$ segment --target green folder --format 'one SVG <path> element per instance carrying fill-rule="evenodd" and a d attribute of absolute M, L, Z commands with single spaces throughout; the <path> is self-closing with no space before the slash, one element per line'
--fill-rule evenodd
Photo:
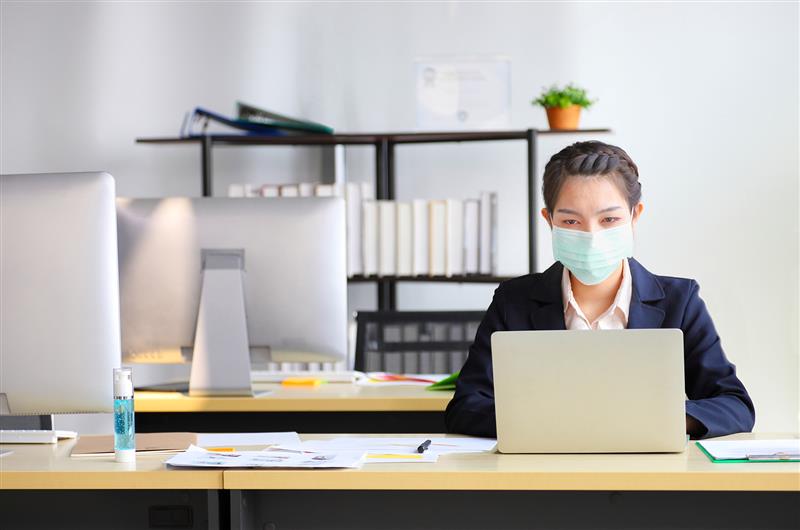
<path fill-rule="evenodd" d="M 295 118 L 280 114 L 238 101 L 237 102 L 237 112 L 238 120 L 258 124 L 265 125 L 280 129 L 287 129 L 310 133 L 323 134 L 333 134 L 334 130 L 330 127 L 319 123 Z"/>
<path fill-rule="evenodd" d="M 440 391 L 450 391 L 455 390 L 456 384 L 460 371 L 457 371 L 444 379 L 436 383 L 430 385 L 426 387 L 427 390 Z"/>
<path fill-rule="evenodd" d="M 794 462 L 800 462 L 799 458 L 782 459 L 776 456 L 775 458 L 753 459 L 718 459 L 711 455 L 700 442 L 695 442 L 698 448 L 708 457 L 711 462 L 716 463 L 771 463 Z"/>

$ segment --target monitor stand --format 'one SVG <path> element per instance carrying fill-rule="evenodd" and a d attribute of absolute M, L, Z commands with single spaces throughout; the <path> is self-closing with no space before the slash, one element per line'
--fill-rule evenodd
<path fill-rule="evenodd" d="M 250 357 L 244 298 L 244 249 L 203 249 L 201 254 L 202 266 L 202 284 L 194 344 L 189 390 L 190 396 L 252 396 Z"/>

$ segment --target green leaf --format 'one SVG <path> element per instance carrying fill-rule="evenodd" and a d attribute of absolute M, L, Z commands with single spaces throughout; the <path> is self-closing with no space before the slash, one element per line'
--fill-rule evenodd
<path fill-rule="evenodd" d="M 587 97 L 586 90 L 569 83 L 561 89 L 556 84 L 548 88 L 543 88 L 542 92 L 539 97 L 531 101 L 531 104 L 541 106 L 546 108 L 557 107 L 565 108 L 574 105 L 578 105 L 584 108 L 588 108 L 598 100 L 591 100 Z"/>

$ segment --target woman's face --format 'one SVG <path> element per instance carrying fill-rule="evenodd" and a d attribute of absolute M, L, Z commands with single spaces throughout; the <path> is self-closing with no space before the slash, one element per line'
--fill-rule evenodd
<path fill-rule="evenodd" d="M 541 213 L 551 227 L 558 227 L 573 230 L 592 232 L 624 225 L 630 222 L 634 227 L 643 209 L 641 202 L 634 207 L 633 212 L 629 209 L 627 199 L 613 180 L 605 177 L 569 177 L 562 186 L 552 213 L 552 221 L 546 208 L 542 209 Z"/>

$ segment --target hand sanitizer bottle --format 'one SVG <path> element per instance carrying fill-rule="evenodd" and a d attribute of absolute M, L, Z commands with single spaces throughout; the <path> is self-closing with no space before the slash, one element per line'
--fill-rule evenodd
<path fill-rule="evenodd" d="M 135 457 L 134 401 L 133 396 L 132 372 L 130 368 L 115 368 L 113 372 L 114 384 L 114 438 L 115 462 L 135 462 Z"/>

